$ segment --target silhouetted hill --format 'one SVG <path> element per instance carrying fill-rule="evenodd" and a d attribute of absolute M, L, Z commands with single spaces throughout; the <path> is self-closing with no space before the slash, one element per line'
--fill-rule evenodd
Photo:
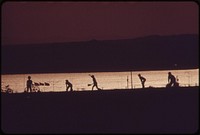
<path fill-rule="evenodd" d="M 104 40 L 102 41 L 94 40 L 82 42 L 55 43 L 49 44 L 23 45 L 14 45 L 2 46 L 2 74 L 13 73 L 37 73 L 60 72 L 85 72 L 89 71 L 93 72 L 98 71 L 116 71 L 139 70 L 148 70 L 173 69 L 198 68 L 198 58 L 199 50 L 198 46 L 199 44 L 198 35 L 187 34 L 183 35 L 162 36 L 156 35 L 132 39 L 112 40 Z"/>

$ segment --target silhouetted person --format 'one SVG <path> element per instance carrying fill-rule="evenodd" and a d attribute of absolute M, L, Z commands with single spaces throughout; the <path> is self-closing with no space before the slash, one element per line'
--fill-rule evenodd
<path fill-rule="evenodd" d="M 31 93 L 32 91 L 32 83 L 31 76 L 28 76 L 28 79 L 26 84 L 27 86 L 27 93 L 29 90 L 29 88 Z"/>
<path fill-rule="evenodd" d="M 176 81 L 176 79 L 174 75 L 173 76 L 171 72 L 168 72 L 168 82 L 167 87 L 175 87 L 179 85 Z"/>
<path fill-rule="evenodd" d="M 92 91 L 93 90 L 95 86 L 97 89 L 97 90 L 101 90 L 102 89 L 98 88 L 98 85 L 95 77 L 93 76 L 95 75 L 90 75 L 93 81 Z"/>
<path fill-rule="evenodd" d="M 67 79 L 66 82 L 66 90 L 67 92 L 70 87 L 70 91 L 74 91 L 73 90 L 72 86 L 73 87 L 72 83 L 70 83 Z"/>
<path fill-rule="evenodd" d="M 142 88 L 145 88 L 145 84 L 144 86 L 146 79 L 147 78 L 142 77 L 141 74 L 138 74 L 140 81 L 141 79 Z"/>

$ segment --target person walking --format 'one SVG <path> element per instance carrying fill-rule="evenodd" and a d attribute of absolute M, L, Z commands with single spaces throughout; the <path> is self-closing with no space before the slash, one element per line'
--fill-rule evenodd
<path fill-rule="evenodd" d="M 102 89 L 98 88 L 98 85 L 95 77 L 93 76 L 95 75 L 88 75 L 91 76 L 91 77 L 93 81 L 92 92 L 95 86 L 97 89 L 97 90 L 101 90 Z"/>

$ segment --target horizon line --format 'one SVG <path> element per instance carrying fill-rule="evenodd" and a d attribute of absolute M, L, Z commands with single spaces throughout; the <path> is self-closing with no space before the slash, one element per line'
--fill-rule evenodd
<path fill-rule="evenodd" d="M 73 43 L 84 42 L 99 41 L 110 41 L 121 40 L 140 39 L 140 38 L 153 37 L 157 36 L 160 37 L 176 36 L 187 35 L 200 35 L 197 33 L 192 33 L 188 34 L 184 33 L 185 34 L 173 34 L 165 35 L 155 34 L 143 36 L 134 37 L 130 38 L 126 38 L 112 39 L 101 39 L 103 40 L 99 39 L 101 40 L 94 38 L 89 39 L 91 40 L 86 40 L 70 41 L 60 41 L 50 42 L 46 42 L 30 43 L 26 43 L 10 44 L 2 44 L 1 42 L 1 46 L 11 46 L 24 45 L 28 45 L 26 44 L 30 45 L 34 45 L 45 44 L 45 45 L 50 44 L 56 44 L 69 43 Z"/>

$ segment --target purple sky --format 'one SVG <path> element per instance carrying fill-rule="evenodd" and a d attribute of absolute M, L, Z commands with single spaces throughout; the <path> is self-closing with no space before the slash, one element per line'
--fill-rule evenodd
<path fill-rule="evenodd" d="M 114 39 L 124 39 L 157 34 L 155 35 L 193 34 L 198 34 L 198 5 L 194 2 L 42 2 L 7 2 L 2 5 L 2 45 L 11 44 L 21 44 L 44 43 L 60 42 L 79 41 L 85 41 L 93 39 L 101 40 Z"/>

